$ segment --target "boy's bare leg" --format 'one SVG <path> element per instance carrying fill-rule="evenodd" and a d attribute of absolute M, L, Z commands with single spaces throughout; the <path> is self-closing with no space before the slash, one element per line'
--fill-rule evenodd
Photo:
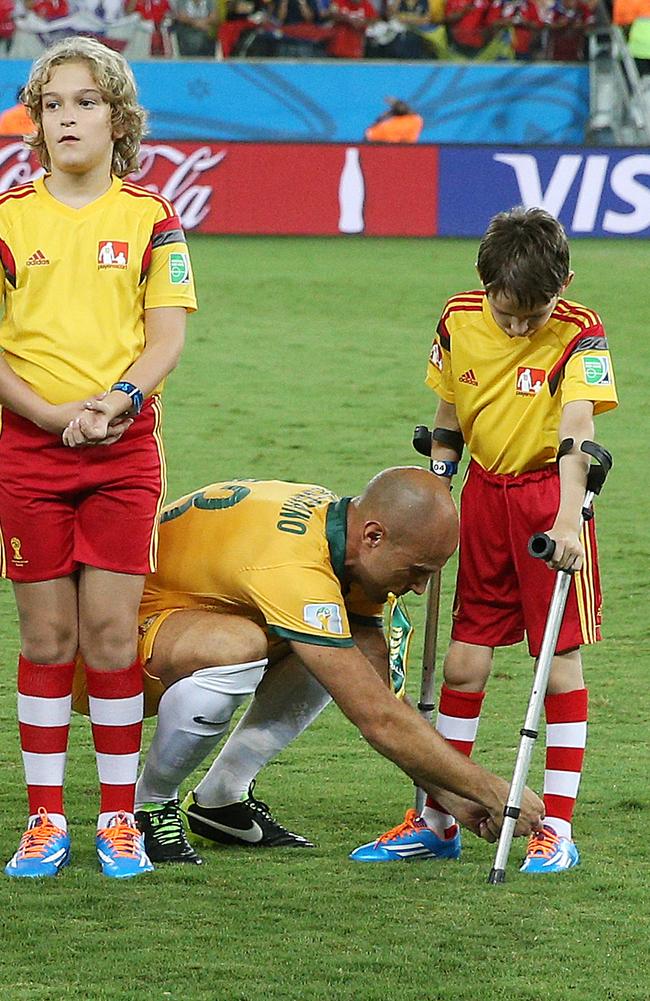
<path fill-rule="evenodd" d="M 476 739 L 485 689 L 492 668 L 493 648 L 451 640 L 444 662 L 444 681 L 441 691 L 436 726 L 437 730 L 459 751 L 470 757 Z M 449 839 L 456 834 L 456 819 L 438 802 L 429 795 L 421 815 L 429 828 L 441 839 Z"/>
<path fill-rule="evenodd" d="M 20 624 L 21 648 L 18 670 L 18 716 L 28 798 L 29 824 L 35 823 L 40 808 L 46 810 L 51 822 L 63 831 L 67 829 L 63 799 L 63 787 L 71 709 L 71 696 L 74 661 L 78 643 L 77 622 L 77 582 L 75 574 L 53 580 L 30 583 L 15 582 L 13 586 Z"/>

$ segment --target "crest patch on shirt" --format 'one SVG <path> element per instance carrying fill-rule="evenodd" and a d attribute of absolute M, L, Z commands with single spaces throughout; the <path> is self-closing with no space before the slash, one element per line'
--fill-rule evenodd
<path fill-rule="evenodd" d="M 100 269 L 105 268 L 126 268 L 128 263 L 128 243 L 119 241 L 107 240 L 109 241 L 100 241 L 98 245 L 98 265 Z"/>
<path fill-rule="evenodd" d="M 435 341 L 432 346 L 430 357 L 430 362 L 437 368 L 442 371 L 443 367 L 443 361 L 442 350 L 439 343 Z"/>
<path fill-rule="evenodd" d="M 339 634 L 343 634 L 343 626 L 340 606 L 333 603 L 309 603 L 304 606 L 303 612 L 303 616 L 305 623 L 318 630 L 330 633 Z"/>
<path fill-rule="evenodd" d="M 516 395 L 535 396 L 541 391 L 546 379 L 546 372 L 542 369 L 520 366 L 517 371 L 516 388 Z"/>
<path fill-rule="evenodd" d="M 606 386 L 611 384 L 609 358 L 605 355 L 587 355 L 583 357 L 583 364 L 585 380 L 588 385 Z"/>

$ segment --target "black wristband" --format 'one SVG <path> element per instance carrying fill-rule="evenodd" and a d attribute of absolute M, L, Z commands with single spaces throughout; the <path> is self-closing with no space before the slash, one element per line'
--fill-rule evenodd
<path fill-rule="evenodd" d="M 143 392 L 132 383 L 125 381 L 119 381 L 111 386 L 111 391 L 121 391 L 130 399 L 134 415 L 140 414 L 144 401 Z"/>

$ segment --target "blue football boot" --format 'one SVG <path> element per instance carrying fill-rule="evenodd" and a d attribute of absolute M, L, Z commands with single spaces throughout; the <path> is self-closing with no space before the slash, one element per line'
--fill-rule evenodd
<path fill-rule="evenodd" d="M 461 853 L 461 843 L 460 832 L 457 827 L 454 837 L 447 839 L 441 839 L 432 832 L 414 809 L 408 809 L 403 822 L 387 832 L 374 842 L 363 845 L 354 850 L 349 857 L 352 861 L 363 862 L 386 862 L 403 860 L 434 859 L 458 859 Z"/>
<path fill-rule="evenodd" d="M 145 851 L 143 835 L 135 826 L 135 822 L 127 814 L 120 812 L 114 816 L 108 826 L 97 831 L 96 848 L 101 867 L 102 874 L 114 878 L 128 878 L 152 871 L 154 868 Z"/>
<path fill-rule="evenodd" d="M 45 809 L 40 807 L 37 815 L 23 835 L 17 851 L 5 867 L 5 874 L 11 877 L 23 877 L 34 878 L 55 876 L 61 868 L 68 864 L 70 856 L 70 838 L 67 832 L 56 826 L 51 822 Z"/>
<path fill-rule="evenodd" d="M 552 828 L 545 826 L 542 831 L 534 833 L 529 840 L 525 860 L 520 868 L 520 872 L 541 873 L 564 872 L 578 865 L 580 861 L 580 857 L 578 849 L 574 842 L 567 838 L 558 836 Z"/>

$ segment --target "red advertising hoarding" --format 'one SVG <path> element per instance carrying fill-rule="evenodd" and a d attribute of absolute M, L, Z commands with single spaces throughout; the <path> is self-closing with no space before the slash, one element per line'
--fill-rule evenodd
<path fill-rule="evenodd" d="M 374 236 L 433 236 L 437 233 L 438 149 L 433 146 L 352 146 L 340 144 L 181 142 L 147 142 L 142 148 L 142 171 L 131 179 L 173 201 L 188 231 L 219 234 L 329 235 L 362 234 Z M 0 145 L 0 192 L 30 180 L 40 172 L 33 158 L 19 140 L 1 140 Z"/>

